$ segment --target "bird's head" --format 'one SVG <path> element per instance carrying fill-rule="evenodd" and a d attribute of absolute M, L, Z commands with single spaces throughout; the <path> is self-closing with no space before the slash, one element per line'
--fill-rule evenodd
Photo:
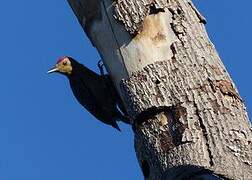
<path fill-rule="evenodd" d="M 72 68 L 72 63 L 70 58 L 66 56 L 59 58 L 56 64 L 52 69 L 47 72 L 48 74 L 56 72 L 61 73 L 65 75 L 70 75 L 72 74 L 73 66 Z"/>

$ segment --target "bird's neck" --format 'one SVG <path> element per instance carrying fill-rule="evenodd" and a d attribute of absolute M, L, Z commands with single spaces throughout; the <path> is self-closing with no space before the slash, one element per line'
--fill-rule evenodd
<path fill-rule="evenodd" d="M 98 77 L 99 75 L 93 71 L 89 69 L 83 65 L 74 60 L 71 60 L 72 70 L 71 74 L 67 75 L 69 79 L 74 79 L 82 77 L 82 78 L 85 77 Z"/>

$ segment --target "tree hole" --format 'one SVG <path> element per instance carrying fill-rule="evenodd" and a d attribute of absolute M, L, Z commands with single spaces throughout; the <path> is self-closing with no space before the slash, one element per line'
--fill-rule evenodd
<path fill-rule="evenodd" d="M 161 82 L 158 80 L 156 80 L 155 83 L 157 85 L 159 85 Z"/>
<path fill-rule="evenodd" d="M 160 12 L 165 12 L 164 9 L 160 8 L 156 8 L 155 5 L 152 4 L 150 7 L 150 10 L 149 15 L 156 14 L 158 14 Z"/>
<path fill-rule="evenodd" d="M 178 15 L 181 15 L 182 13 L 182 11 L 179 7 L 177 10 Z"/>

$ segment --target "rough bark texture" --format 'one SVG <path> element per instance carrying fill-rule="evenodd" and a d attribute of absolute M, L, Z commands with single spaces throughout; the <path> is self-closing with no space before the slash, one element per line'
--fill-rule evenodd
<path fill-rule="evenodd" d="M 213 45 L 208 38 L 204 25 L 206 20 L 193 5 L 191 1 L 185 0 L 112 0 L 93 1 L 99 5 L 99 11 L 93 6 L 83 8 L 74 0 L 69 1 L 83 28 L 87 31 L 90 39 L 99 52 L 125 104 L 128 114 L 132 119 L 133 128 L 135 135 L 135 150 L 145 178 L 154 180 L 165 179 L 188 178 L 192 172 L 201 176 L 213 173 L 220 177 L 234 179 L 248 179 L 252 177 L 252 131 L 244 104 L 238 93 L 236 88 L 221 61 Z M 96 15 L 89 16 L 84 12 L 97 12 Z M 92 0 L 79 0 L 79 4 L 87 2 Z"/>

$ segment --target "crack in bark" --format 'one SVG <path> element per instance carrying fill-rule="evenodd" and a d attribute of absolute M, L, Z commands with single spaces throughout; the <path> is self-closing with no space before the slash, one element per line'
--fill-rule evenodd
<path fill-rule="evenodd" d="M 172 20 L 171 25 L 171 27 L 178 39 L 182 42 L 184 41 L 182 39 L 181 36 L 185 36 L 186 34 L 186 27 L 184 27 L 183 22 L 185 19 L 185 14 L 180 6 L 176 7 L 178 8 L 173 7 L 169 7 L 168 9 L 172 15 L 173 22 Z"/>
<path fill-rule="evenodd" d="M 196 103 L 194 101 L 194 104 L 193 104 L 196 110 L 195 111 L 196 114 L 199 120 L 199 122 L 204 138 L 206 142 L 205 144 L 206 144 L 208 154 L 209 158 L 209 162 L 210 166 L 214 166 L 213 157 L 209 143 L 209 138 L 208 138 L 206 126 L 204 124 L 202 117 L 201 117 Z"/>
<path fill-rule="evenodd" d="M 207 80 L 210 86 L 212 91 L 215 93 L 216 91 L 216 89 L 212 80 L 208 77 Z"/>

